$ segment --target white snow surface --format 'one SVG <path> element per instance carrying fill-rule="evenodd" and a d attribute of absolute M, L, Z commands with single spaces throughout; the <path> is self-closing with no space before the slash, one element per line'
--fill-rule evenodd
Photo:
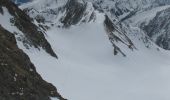
<path fill-rule="evenodd" d="M 13 33 L 16 29 L 16 27 L 14 26 L 12 26 L 11 22 L 10 24 L 10 19 L 14 17 L 10 15 L 7 8 L 6 7 L 2 7 L 4 14 L 2 14 L 4 15 L 0 14 L 0 25 L 6 29 L 7 30 Z"/>
<path fill-rule="evenodd" d="M 34 49 L 30 50 L 23 49 L 29 56 L 37 68 L 38 72 L 41 74 L 44 79 L 53 84 L 57 87 L 62 96 L 66 97 L 69 100 L 170 100 L 170 61 L 169 63 L 170 56 L 170 52 L 160 49 L 160 51 L 151 48 L 149 49 L 144 46 L 142 42 L 138 40 L 133 40 L 138 49 L 132 52 L 129 50 L 125 51 L 128 57 L 116 56 L 113 55 L 113 49 L 111 44 L 109 41 L 103 26 L 103 22 L 104 18 L 103 14 L 98 14 L 96 22 L 87 24 L 82 24 L 77 26 L 73 26 L 69 29 L 65 29 L 53 28 L 47 32 L 47 36 L 46 37 L 52 46 L 55 52 L 58 54 L 59 58 L 58 60 L 45 53 L 42 49 L 41 52 Z"/>
<path fill-rule="evenodd" d="M 49 98 L 52 100 L 58 100 L 60 99 L 54 98 Z"/>

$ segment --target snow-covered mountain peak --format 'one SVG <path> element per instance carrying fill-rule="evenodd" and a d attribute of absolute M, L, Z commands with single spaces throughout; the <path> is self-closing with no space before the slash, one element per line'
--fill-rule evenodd
<path fill-rule="evenodd" d="M 13 13 L 9 16 L 11 14 L 1 12 L 1 9 L 6 12 L 5 7 L 0 8 L 0 18 L 4 20 L 0 22 L 4 27 L 7 23 L 7 29 L 9 30 L 15 27 L 19 35 L 16 34 L 18 46 L 28 54 L 32 62 L 36 65 L 38 70 L 43 77 L 57 86 L 61 94 L 70 100 L 134 100 L 169 100 L 170 96 L 169 95 L 170 90 L 169 85 L 170 70 L 169 66 L 170 52 L 163 49 L 169 49 L 170 45 L 169 33 L 170 27 L 168 19 L 170 19 L 169 0 L 36 0 L 19 6 L 32 18 L 26 17 L 28 23 L 22 24 L 24 21 L 22 15 L 19 16 L 20 20 L 15 21 L 21 26 L 26 26 L 24 27 L 19 27 L 23 32 L 17 30 L 19 28 L 8 24 L 12 24 L 9 20 L 14 16 L 18 19 L 17 14 Z M 23 33 L 23 36 L 27 36 L 29 43 L 36 43 L 39 49 L 38 51 L 34 46 L 30 47 L 32 49 L 26 49 L 22 44 L 26 42 L 23 40 L 19 41 L 21 37 L 20 33 Z M 43 49 L 50 50 L 52 54 L 57 54 L 59 59 L 56 59 L 45 53 Z M 28 30 L 27 34 L 21 29 Z M 1 22 L 5 21 L 5 24 Z M 8 19 L 6 20 L 6 15 Z M 21 13 L 25 16 L 25 14 Z"/>

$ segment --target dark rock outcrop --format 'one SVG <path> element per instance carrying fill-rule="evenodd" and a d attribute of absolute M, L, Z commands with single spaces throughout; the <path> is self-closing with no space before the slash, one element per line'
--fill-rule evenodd
<path fill-rule="evenodd" d="M 86 11 L 86 6 L 87 4 L 82 0 L 82 2 L 80 2 L 77 0 L 68 0 L 67 4 L 65 6 L 66 11 L 65 15 L 62 19 L 61 21 L 64 25 L 64 27 L 69 27 L 70 25 L 74 25 L 78 23 L 82 19 L 85 9 Z"/>
<path fill-rule="evenodd" d="M 117 42 L 119 42 L 131 49 L 134 50 L 132 49 L 136 49 L 134 45 L 127 35 L 123 31 L 122 32 L 120 28 L 119 30 L 119 27 L 114 24 L 107 15 L 105 15 L 105 19 L 104 24 L 106 30 L 108 34 L 109 39 L 112 44 L 114 48 L 114 55 L 118 55 L 116 54 L 120 53 L 124 56 L 126 56 L 126 55 L 119 47 L 118 45 L 117 47 Z"/>
<path fill-rule="evenodd" d="M 17 47 L 16 40 L 13 34 L 9 32 L 2 27 L 0 25 L 0 100 L 50 100 L 49 96 L 50 97 L 57 97 L 61 100 L 64 100 L 59 94 L 56 89 L 52 84 L 48 83 L 42 79 L 40 75 L 36 72 L 35 66 L 31 63 L 29 57 L 21 50 Z"/>

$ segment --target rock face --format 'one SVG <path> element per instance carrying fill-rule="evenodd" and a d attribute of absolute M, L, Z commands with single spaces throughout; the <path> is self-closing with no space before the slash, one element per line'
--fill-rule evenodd
<path fill-rule="evenodd" d="M 86 3 L 85 5 L 84 1 L 80 2 L 77 1 L 79 0 L 68 0 L 67 4 L 65 5 L 66 11 L 65 17 L 62 19 L 62 23 L 63 23 L 65 27 L 67 27 L 71 25 L 75 25 L 76 24 L 82 19 L 84 11 L 86 10 Z"/>
<path fill-rule="evenodd" d="M 0 5 L 0 9 L 2 6 L 7 8 L 9 12 L 13 17 L 13 19 L 11 19 L 11 23 L 15 24 L 13 25 L 15 26 L 21 31 L 22 31 L 27 39 L 27 41 L 25 41 L 28 46 L 27 49 L 30 46 L 35 46 L 33 47 L 40 49 L 38 48 L 43 48 L 48 53 L 52 56 L 57 58 L 57 56 L 53 51 L 50 45 L 45 38 L 44 34 L 36 25 L 32 23 L 32 19 L 21 10 L 13 3 L 9 0 L 1 0 Z"/>
<path fill-rule="evenodd" d="M 170 8 L 167 9 L 162 11 L 158 13 L 157 13 L 156 17 L 152 20 L 150 22 L 147 26 L 144 27 L 144 29 L 148 35 L 150 37 L 151 37 L 154 42 L 161 47 L 167 50 L 170 50 L 170 21 L 169 23 L 170 15 Z"/>
<path fill-rule="evenodd" d="M 37 74 L 35 67 L 30 61 L 30 60 L 26 54 L 21 50 L 17 47 L 16 42 L 14 35 L 6 30 L 2 27 L 0 25 L 0 100 L 50 100 L 49 96 L 50 97 L 57 97 L 62 100 L 64 99 L 58 94 L 58 93 L 55 87 L 51 84 L 43 80 L 39 74 Z"/>
<path fill-rule="evenodd" d="M 107 15 L 105 15 L 105 19 L 104 23 L 106 31 L 108 34 L 109 39 L 112 44 L 114 48 L 114 55 L 117 55 L 117 53 L 121 53 L 123 56 L 127 56 L 126 55 L 120 48 L 117 44 L 119 42 L 123 44 L 123 45 L 128 47 L 128 48 L 133 50 L 134 48 L 135 50 L 135 46 L 134 45 L 127 35 L 127 34 L 122 31 L 120 30 L 122 29 L 118 29 L 120 28 L 116 26 Z"/>

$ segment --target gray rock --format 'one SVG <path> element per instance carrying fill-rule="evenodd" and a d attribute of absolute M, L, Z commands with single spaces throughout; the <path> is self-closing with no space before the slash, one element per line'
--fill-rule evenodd
<path fill-rule="evenodd" d="M 157 14 L 155 18 L 151 21 L 150 22 L 149 24 L 144 27 L 144 29 L 148 35 L 156 44 L 163 48 L 167 50 L 170 50 L 170 8 L 167 9 L 162 11 L 158 13 Z"/>

